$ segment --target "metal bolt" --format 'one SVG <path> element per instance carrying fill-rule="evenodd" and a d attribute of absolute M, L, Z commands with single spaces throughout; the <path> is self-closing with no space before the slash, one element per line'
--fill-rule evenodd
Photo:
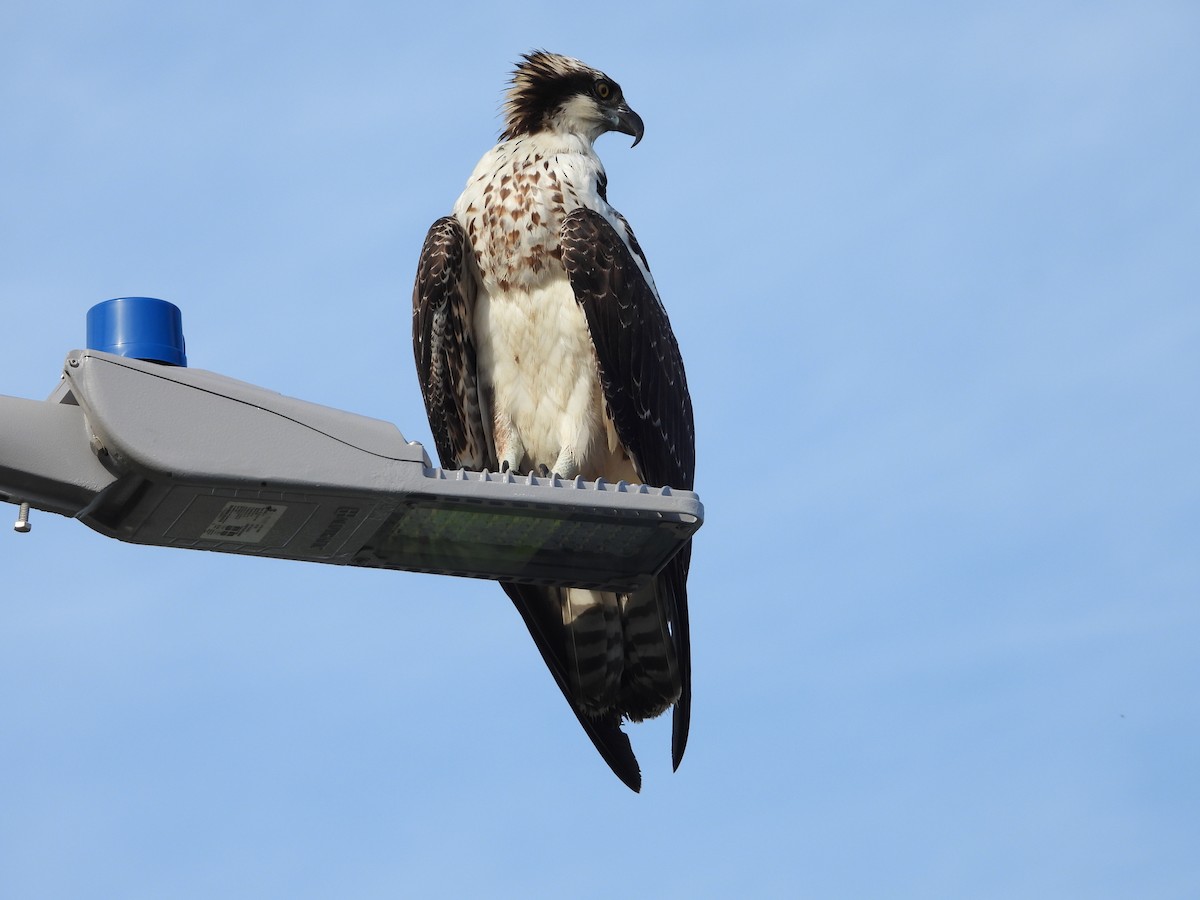
<path fill-rule="evenodd" d="M 14 525 L 14 530 L 19 533 L 28 533 L 31 529 L 31 525 L 29 521 L 30 505 L 27 501 L 20 504 L 18 518 Z"/>

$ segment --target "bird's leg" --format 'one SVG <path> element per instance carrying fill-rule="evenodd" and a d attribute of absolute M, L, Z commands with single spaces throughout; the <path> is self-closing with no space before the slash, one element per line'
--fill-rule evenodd
<path fill-rule="evenodd" d="M 553 467 L 553 472 L 563 479 L 574 479 L 580 472 L 580 465 L 577 459 L 573 447 L 567 445 L 562 448 L 558 458 Z"/>
<path fill-rule="evenodd" d="M 518 473 L 521 460 L 525 453 L 525 447 L 516 430 L 509 422 L 505 428 L 501 423 L 497 422 L 495 437 L 498 468 L 500 472 L 512 471 Z"/>

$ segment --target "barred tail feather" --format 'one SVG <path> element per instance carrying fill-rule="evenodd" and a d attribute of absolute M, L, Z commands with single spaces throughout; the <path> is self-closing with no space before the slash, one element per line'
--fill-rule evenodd
<path fill-rule="evenodd" d="M 679 667 L 657 585 L 648 588 L 622 597 L 621 616 L 625 639 L 625 663 L 622 676 L 621 705 L 626 716 L 635 722 L 660 715 L 679 697 L 681 681 Z"/>
<path fill-rule="evenodd" d="M 572 664 L 568 671 L 575 702 L 585 714 L 600 715 L 610 711 L 616 703 L 620 687 L 623 662 L 621 619 L 616 595 L 580 589 L 567 589 L 562 592 L 562 615 Z"/>

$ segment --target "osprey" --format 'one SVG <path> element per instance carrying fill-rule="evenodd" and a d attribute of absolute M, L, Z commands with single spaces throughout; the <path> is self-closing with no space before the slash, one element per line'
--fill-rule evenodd
<path fill-rule="evenodd" d="M 452 213 L 431 225 L 422 249 L 413 295 L 413 338 L 417 369 L 435 444 L 444 467 L 638 483 L 692 490 L 694 473 L 693 413 L 680 352 L 642 251 L 625 218 L 607 202 L 607 176 L 592 144 L 602 133 L 616 130 L 641 141 L 644 125 L 614 80 L 577 60 L 539 50 L 525 55 L 515 69 L 504 107 L 505 127 L 498 144 L 480 159 Z M 673 705 L 672 759 L 677 769 L 686 745 L 690 715 L 690 646 L 686 597 L 690 544 L 667 565 L 650 587 L 629 595 L 504 583 L 503 588 L 517 607 L 553 676 L 590 738 L 613 771 L 634 791 L 640 789 L 640 770 L 620 722 L 655 717 Z"/>

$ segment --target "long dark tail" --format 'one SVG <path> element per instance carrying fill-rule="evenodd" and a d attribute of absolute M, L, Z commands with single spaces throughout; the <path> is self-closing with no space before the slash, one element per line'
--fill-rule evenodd
<path fill-rule="evenodd" d="M 573 683 L 580 681 L 567 673 L 575 668 L 576 651 L 573 641 L 568 641 L 563 621 L 563 590 L 503 582 L 502 586 L 520 613 L 546 664 L 575 715 L 602 757 L 616 775 L 633 791 L 640 791 L 641 773 L 627 735 L 621 730 L 621 713 L 611 706 L 605 712 L 589 714 L 575 701 Z"/>
<path fill-rule="evenodd" d="M 633 790 L 640 790 L 640 770 L 626 734 L 621 729 L 622 719 L 640 720 L 657 716 L 674 703 L 672 749 L 673 766 L 677 769 L 686 747 L 690 721 L 690 646 L 686 598 L 686 581 L 691 546 L 669 563 L 651 587 L 627 596 L 573 589 L 550 588 L 506 583 L 502 585 L 516 606 L 565 698 L 602 757 L 622 781 Z"/>

